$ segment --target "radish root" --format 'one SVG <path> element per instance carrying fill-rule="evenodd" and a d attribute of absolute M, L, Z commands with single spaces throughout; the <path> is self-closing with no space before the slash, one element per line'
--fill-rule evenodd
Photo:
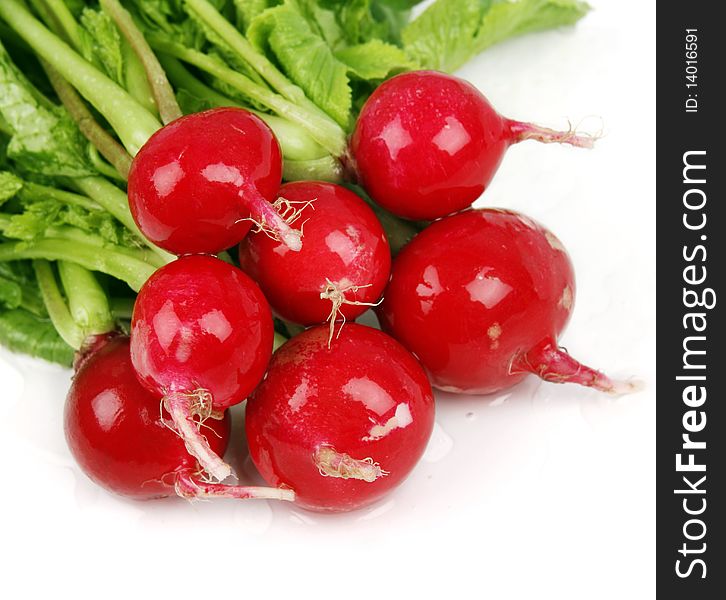
<path fill-rule="evenodd" d="M 330 446 L 320 446 L 313 455 L 313 461 L 322 477 L 333 477 L 345 479 L 356 479 L 370 483 L 390 473 L 384 470 L 370 457 L 362 459 L 356 459 L 344 453 L 340 453 Z"/>
<path fill-rule="evenodd" d="M 516 355 L 510 365 L 509 374 L 528 373 L 534 374 L 546 381 L 556 383 L 575 383 L 617 396 L 637 392 L 643 388 L 643 383 L 637 379 L 627 380 L 615 380 L 602 373 L 579 362 L 567 353 L 565 349 L 557 346 L 556 342 L 552 339 L 545 339 L 529 351 Z"/>
<path fill-rule="evenodd" d="M 167 426 L 180 436 L 184 442 L 188 452 L 197 459 L 204 470 L 219 481 L 223 481 L 233 473 L 231 467 L 220 457 L 212 451 L 205 436 L 200 431 L 204 420 L 211 417 L 213 413 L 212 404 L 212 396 L 207 390 L 200 389 L 187 393 L 171 393 L 165 396 L 161 401 L 171 417 L 172 424 Z"/>
<path fill-rule="evenodd" d="M 240 197 L 252 215 L 239 221 L 251 221 L 255 226 L 254 233 L 263 233 L 272 239 L 283 243 L 291 250 L 296 252 L 302 249 L 302 227 L 298 230 L 290 226 L 300 215 L 306 206 L 310 205 L 313 201 L 299 202 L 292 202 L 280 197 L 273 203 L 267 202 L 256 190 L 243 188 L 239 192 Z M 298 208 L 296 204 L 304 205 Z"/>
<path fill-rule="evenodd" d="M 270 499 L 288 501 L 295 501 L 295 494 L 293 490 L 284 488 L 249 486 L 238 486 L 226 485 L 206 480 L 202 473 L 191 473 L 187 471 L 180 471 L 176 473 L 174 484 L 177 495 L 188 500 L 219 498 L 248 499 Z"/>
<path fill-rule="evenodd" d="M 545 143 L 558 143 L 571 145 L 577 147 L 590 149 L 594 147 L 595 141 L 601 137 L 601 133 L 595 134 L 579 134 L 576 127 L 573 127 L 571 123 L 566 131 L 559 131 L 530 123 L 515 121 L 509 121 L 509 125 L 515 141 L 519 142 L 527 140 L 533 140 Z"/>
<path fill-rule="evenodd" d="M 355 293 L 364 288 L 371 287 L 372 284 L 358 285 L 353 284 L 342 287 L 326 278 L 326 287 L 324 291 L 320 293 L 320 298 L 324 300 L 330 300 L 332 304 L 331 311 L 328 316 L 327 321 L 329 322 L 330 332 L 328 342 L 328 348 L 330 348 L 333 338 L 339 336 L 346 322 L 346 318 L 340 309 L 344 304 L 374 307 L 380 305 L 382 299 L 374 303 L 349 300 L 344 295 L 349 292 Z M 342 322 L 337 334 L 335 334 L 335 324 L 338 319 L 339 314 Z"/>

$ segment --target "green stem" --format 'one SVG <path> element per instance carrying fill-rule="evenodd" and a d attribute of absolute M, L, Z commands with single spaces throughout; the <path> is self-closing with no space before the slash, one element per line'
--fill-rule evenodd
<path fill-rule="evenodd" d="M 37 259 L 32 262 L 39 288 L 49 316 L 56 330 L 63 340 L 75 350 L 79 350 L 85 339 L 83 332 L 71 315 L 70 311 L 63 298 L 51 266 L 47 260 Z"/>
<path fill-rule="evenodd" d="M 29 202 L 47 199 L 54 200 L 64 204 L 76 206 L 83 208 L 89 211 L 97 211 L 102 210 L 102 207 L 86 196 L 27 181 L 23 181 L 23 186 L 17 195 L 21 200 Z"/>
<path fill-rule="evenodd" d="M 111 311 L 115 319 L 120 320 L 130 320 L 133 314 L 133 310 L 135 303 L 135 298 L 121 297 L 111 297 L 109 301 Z"/>
<path fill-rule="evenodd" d="M 131 46 L 125 39 L 122 39 L 122 51 L 124 66 L 124 86 L 129 93 L 135 98 L 138 103 L 149 111 L 154 117 L 158 116 L 158 111 L 151 88 L 149 84 L 145 70 L 141 62 Z"/>
<path fill-rule="evenodd" d="M 75 89 L 51 66 L 46 62 L 41 60 L 42 65 L 55 92 L 83 135 L 115 168 L 122 177 L 127 178 L 131 166 L 132 158 L 128 153 L 95 119 Z"/>
<path fill-rule="evenodd" d="M 226 106 L 241 107 L 242 105 L 215 90 L 201 81 L 196 77 L 176 58 L 166 53 L 160 52 L 158 58 L 167 75 L 174 86 L 178 89 L 182 88 L 198 98 L 202 98 L 207 101 L 216 106 Z"/>
<path fill-rule="evenodd" d="M 244 108 L 263 119 L 276 135 L 286 160 L 304 161 L 326 158 L 335 161 L 301 126 L 282 117 L 272 115 L 255 110 L 248 107 Z M 175 87 L 186 89 L 190 94 L 203 99 L 216 106 L 223 106 L 242 107 L 239 103 L 218 92 L 198 79 L 175 58 L 166 54 L 160 53 L 159 59 L 164 68 Z"/>
<path fill-rule="evenodd" d="M 125 226 L 139 237 L 152 250 L 167 263 L 173 261 L 176 257 L 152 244 L 143 236 L 131 215 L 128 205 L 127 194 L 102 177 L 75 178 L 72 182 L 86 194 L 120 221 Z"/>
<path fill-rule="evenodd" d="M 315 180 L 329 181 L 335 183 L 341 183 L 344 179 L 343 168 L 340 162 L 329 155 L 322 158 L 310 160 L 285 160 L 283 164 L 283 176 L 286 181 Z"/>
<path fill-rule="evenodd" d="M 183 115 L 165 73 L 141 32 L 137 27 L 128 11 L 116 0 L 100 0 L 100 4 L 104 11 L 113 19 L 119 30 L 141 62 L 143 66 L 157 106 L 162 122 L 167 124 Z"/>
<path fill-rule="evenodd" d="M 69 226 L 51 226 L 43 233 L 46 237 L 76 241 L 86 245 L 93 246 L 103 249 L 109 247 L 109 242 L 97 235 L 89 233 L 77 228 Z M 157 255 L 149 249 L 140 247 L 131 247 L 120 245 L 113 245 L 114 252 L 125 255 L 136 260 L 143 262 L 155 268 L 159 268 L 166 263 Z M 0 214 L 0 225 L 4 219 L 5 215 Z"/>
<path fill-rule="evenodd" d="M 104 160 L 99 153 L 99 152 L 95 145 L 89 142 L 88 147 L 88 156 L 91 163 L 96 170 L 103 176 L 123 184 L 127 181 L 127 177 L 122 176 L 115 167 Z"/>
<path fill-rule="evenodd" d="M 102 248 L 64 239 L 45 238 L 41 240 L 0 243 L 0 261 L 27 259 L 65 260 L 76 263 L 90 270 L 103 272 L 127 283 L 133 290 L 138 291 L 143 284 L 155 270 L 153 266 L 116 251 L 108 247 Z"/>
<path fill-rule="evenodd" d="M 63 0 L 42 0 L 45 4 L 50 12 L 53 16 L 55 22 L 62 32 L 62 36 L 74 47 L 78 50 L 81 46 L 81 38 L 78 25 L 75 19 Z"/>
<path fill-rule="evenodd" d="M 286 342 L 288 341 L 288 338 L 281 334 L 275 331 L 274 335 L 273 348 L 273 352 L 277 350 L 280 347 Z"/>
<path fill-rule="evenodd" d="M 96 278 L 90 271 L 75 263 L 60 260 L 58 267 L 60 277 L 65 293 L 72 318 L 82 331 L 84 340 L 91 335 L 99 335 L 115 330 L 115 325 L 106 294 Z"/>
<path fill-rule="evenodd" d="M 220 79 L 241 92 L 251 99 L 265 106 L 282 117 L 299 125 L 328 152 L 336 157 L 343 156 L 347 145 L 345 132 L 333 121 L 326 117 L 322 117 L 319 111 L 310 111 L 255 83 L 247 77 L 227 67 L 206 54 L 150 34 L 147 39 L 155 50 L 169 54 L 202 70 Z"/>
<path fill-rule="evenodd" d="M 319 108 L 306 97 L 302 89 L 293 83 L 265 56 L 252 46 L 250 42 L 206 0 L 186 0 L 186 7 L 216 33 L 228 46 L 248 63 L 278 92 L 293 103 L 309 108 L 324 114 Z"/>
<path fill-rule="evenodd" d="M 36 53 L 50 64 L 94 106 L 108 121 L 130 153 L 134 156 L 152 134 L 161 127 L 160 123 L 126 91 L 86 61 L 68 45 L 50 31 L 31 14 L 23 5 L 20 0 L 1 0 L 0 5 L 0 16 L 34 49 Z"/>

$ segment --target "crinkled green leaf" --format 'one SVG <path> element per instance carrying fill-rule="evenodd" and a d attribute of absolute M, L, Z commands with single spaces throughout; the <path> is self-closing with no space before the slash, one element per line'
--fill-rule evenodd
<path fill-rule="evenodd" d="M 206 53 L 215 55 L 221 58 L 225 63 L 236 71 L 243 74 L 253 81 L 260 85 L 267 87 L 266 82 L 253 67 L 236 52 L 232 50 L 224 40 L 211 28 L 203 21 L 197 17 L 193 11 L 189 13 L 190 20 L 194 22 L 199 29 L 214 49 Z"/>
<path fill-rule="evenodd" d="M 177 89 L 176 94 L 176 98 L 181 110 L 185 114 L 191 114 L 217 107 L 214 103 L 190 93 L 187 89 Z"/>
<path fill-rule="evenodd" d="M 35 277 L 30 261 L 20 261 L 0 262 L 0 305 L 10 309 L 20 307 L 40 317 L 48 316 Z"/>
<path fill-rule="evenodd" d="M 70 366 L 73 360 L 74 352 L 70 346 L 62 340 L 47 317 L 40 317 L 22 308 L 17 308 L 9 310 L 0 310 L 0 343 L 12 351 L 26 354 L 65 366 Z"/>
<path fill-rule="evenodd" d="M 406 52 L 424 67 L 452 72 L 477 52 L 474 45 L 482 18 L 491 5 L 491 0 L 437 0 L 402 31 L 402 38 Z"/>
<path fill-rule="evenodd" d="M 234 0 L 237 16 L 237 26 L 243 31 L 247 30 L 253 19 L 269 8 L 280 5 L 283 2 L 280 0 Z"/>
<path fill-rule="evenodd" d="M 89 61 L 100 65 L 105 73 L 116 82 L 123 85 L 124 81 L 124 63 L 121 34 L 110 16 L 100 10 L 94 10 L 90 8 L 84 8 L 80 20 L 81 26 L 79 30 L 81 38 L 83 55 Z"/>
<path fill-rule="evenodd" d="M 22 206 L 22 212 L 18 214 L 5 215 L 4 221 L 0 221 L 0 229 L 5 237 L 20 240 L 30 240 L 45 237 L 49 229 L 67 226 L 71 226 L 82 231 L 99 236 L 107 242 L 127 246 L 134 246 L 134 241 L 131 234 L 109 213 L 103 210 L 89 211 L 78 206 L 63 204 L 54 200 L 41 200 Z"/>
<path fill-rule="evenodd" d="M 485 15 L 476 38 L 476 51 L 480 52 L 488 47 L 505 39 L 526 33 L 574 24 L 590 10 L 590 6 L 585 2 L 577 0 L 520 0 L 515 2 L 499 0 L 493 4 L 490 10 Z"/>
<path fill-rule="evenodd" d="M 0 311 L 3 307 L 6 308 L 13 309 L 19 307 L 22 302 L 22 291 L 20 286 L 15 282 L 5 278 L 0 273 Z"/>
<path fill-rule="evenodd" d="M 2 45 L 0 45 L 0 114 L 13 132 L 6 154 L 25 170 L 49 176 L 65 176 L 76 177 L 94 174 L 85 151 L 87 143 L 65 111 L 41 104 L 40 100 L 31 92 L 31 86 L 25 77 L 17 69 Z"/>
<path fill-rule="evenodd" d="M 23 188 L 23 181 L 12 173 L 5 171 L 0 171 L 0 206 L 6 201 L 16 195 L 19 190 Z"/>
<path fill-rule="evenodd" d="M 352 100 L 346 65 L 337 59 L 324 39 L 313 31 L 308 23 L 294 7 L 292 3 L 269 9 L 254 19 L 247 32 L 248 39 L 261 51 L 271 53 L 289 78 L 302 89 L 309 98 L 343 127 L 349 124 Z"/>
<path fill-rule="evenodd" d="M 416 63 L 400 48 L 379 40 L 372 40 L 365 43 L 347 47 L 336 52 L 336 57 L 346 65 L 353 76 L 364 80 L 380 80 L 396 73 L 417 68 Z"/>
<path fill-rule="evenodd" d="M 454 71 L 475 55 L 493 44 L 522 33 L 573 24 L 588 12 L 589 6 L 584 2 L 577 0 L 437 0 L 402 31 L 402 39 L 406 52 L 423 67 L 447 71 Z"/>

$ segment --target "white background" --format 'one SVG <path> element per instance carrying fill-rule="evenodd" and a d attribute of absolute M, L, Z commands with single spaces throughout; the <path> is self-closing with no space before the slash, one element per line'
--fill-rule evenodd
<path fill-rule="evenodd" d="M 655 502 L 655 73 L 655 2 L 603 1 L 574 29 L 532 35 L 491 48 L 461 71 L 507 116 L 561 128 L 586 116 L 581 129 L 605 132 L 593 152 L 530 142 L 511 148 L 482 204 L 520 209 L 553 229 L 571 253 L 578 278 L 578 295 L 573 318 L 561 341 L 574 356 L 613 375 L 641 377 L 648 387 L 639 394 L 615 399 L 576 387 L 542 383 L 532 378 L 503 396 L 475 398 L 439 395 L 436 433 L 424 460 L 406 483 L 388 499 L 370 509 L 341 516 L 319 516 L 285 505 L 228 501 L 189 504 L 180 500 L 139 503 L 116 498 L 92 485 L 74 465 L 64 443 L 61 417 L 70 372 L 0 350 L 0 454 L 3 458 L 0 510 L 1 536 L 0 583 L 12 599 L 64 592 L 79 598 L 147 598 L 158 592 L 175 599 L 222 594 L 330 598 L 588 598 L 654 598 Z M 255 478 L 248 459 L 236 464 L 243 479 Z M 238 454 L 245 445 L 236 422 Z"/>

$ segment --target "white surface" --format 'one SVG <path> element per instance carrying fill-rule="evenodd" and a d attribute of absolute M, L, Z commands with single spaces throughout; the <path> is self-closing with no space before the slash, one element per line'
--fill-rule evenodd
<path fill-rule="evenodd" d="M 508 393 L 494 398 L 440 396 L 435 435 L 426 457 L 408 481 L 386 501 L 368 510 L 341 516 L 320 516 L 265 502 L 188 503 L 180 501 L 138 503 L 118 499 L 93 486 L 73 464 L 62 437 L 62 407 L 70 373 L 0 350 L 0 453 L 4 458 L 1 512 L 0 583 L 13 599 L 65 592 L 76 598 L 149 598 L 156 592 L 174 600 L 233 591 L 240 596 L 261 593 L 299 598 L 578 598 L 654 598 L 655 498 L 655 177 L 655 2 L 602 1 L 576 29 L 532 35 L 489 50 L 462 70 L 506 116 L 558 127 L 592 114 L 582 127 L 590 131 L 605 128 L 594 152 L 527 142 L 511 149 L 485 198 L 486 204 L 520 209 L 552 228 L 572 254 L 578 278 L 578 296 L 573 319 L 561 341 L 573 355 L 614 375 L 638 375 L 648 383 L 645 392 L 614 400 L 580 388 L 541 383 L 532 378 Z M 249 477 L 252 471 L 248 461 L 238 470 Z"/>

